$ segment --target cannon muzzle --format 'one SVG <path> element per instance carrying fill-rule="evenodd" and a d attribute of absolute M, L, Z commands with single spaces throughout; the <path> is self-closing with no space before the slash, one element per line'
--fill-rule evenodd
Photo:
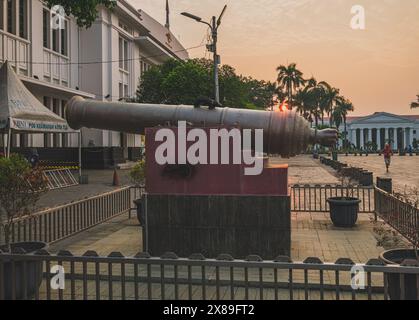
<path fill-rule="evenodd" d="M 286 157 L 294 156 L 306 150 L 310 144 L 319 144 L 325 146 L 335 146 L 339 135 L 335 129 L 328 129 L 320 131 L 310 128 L 310 123 L 294 111 L 275 111 L 271 112 L 242 109 L 218 108 L 211 110 L 207 108 L 196 108 L 192 106 L 180 105 L 163 105 L 105 102 L 89 100 L 76 96 L 69 101 L 65 110 L 65 116 L 72 129 L 91 128 L 137 134 L 144 134 L 146 128 L 171 125 L 177 125 L 179 121 L 185 121 L 193 126 L 210 127 L 218 126 L 237 127 L 244 129 L 264 129 L 264 151 L 269 154 L 276 154 Z"/>

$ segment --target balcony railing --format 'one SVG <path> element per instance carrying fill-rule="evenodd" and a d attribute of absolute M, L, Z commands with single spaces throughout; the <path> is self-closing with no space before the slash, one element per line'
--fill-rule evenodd
<path fill-rule="evenodd" d="M 4 31 L 0 30 L 0 62 L 9 61 L 16 69 L 17 73 L 28 76 L 30 73 L 30 47 L 31 45 L 29 41 L 21 38 L 15 35 L 8 33 Z"/>
<path fill-rule="evenodd" d="M 69 62 L 70 62 L 69 58 L 61 54 L 49 49 L 44 48 L 43 58 L 44 62 L 44 76 L 45 80 L 58 85 L 68 86 L 70 82 L 70 66 Z"/>

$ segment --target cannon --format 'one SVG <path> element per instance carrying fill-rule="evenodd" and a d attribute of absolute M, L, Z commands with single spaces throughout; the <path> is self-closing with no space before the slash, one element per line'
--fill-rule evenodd
<path fill-rule="evenodd" d="M 166 105 L 106 102 L 89 100 L 76 96 L 69 101 L 65 109 L 65 117 L 70 127 L 77 130 L 84 127 L 94 129 L 108 130 L 136 134 L 145 134 L 145 129 L 161 126 L 176 126 L 179 121 L 185 121 L 192 126 L 201 127 L 213 127 L 217 126 L 236 127 L 243 129 L 263 129 L 264 135 L 264 153 L 279 155 L 283 157 L 290 157 L 295 156 L 306 150 L 310 144 L 319 144 L 325 146 L 335 146 L 339 135 L 335 129 L 316 130 L 311 128 L 309 122 L 294 111 L 263 111 L 228 108 L 211 108 L 180 105 Z"/>

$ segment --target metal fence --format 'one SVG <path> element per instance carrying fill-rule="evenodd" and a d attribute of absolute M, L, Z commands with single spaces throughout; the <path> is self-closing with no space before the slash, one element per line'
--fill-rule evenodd
<path fill-rule="evenodd" d="M 389 279 L 394 275 L 401 277 L 400 283 L 402 290 L 405 277 L 415 277 L 419 280 L 419 268 L 404 266 L 385 266 L 378 260 L 372 260 L 365 264 L 355 265 L 350 259 L 340 259 L 334 263 L 324 263 L 317 258 L 310 258 L 303 262 L 292 262 L 288 257 L 280 257 L 275 261 L 265 261 L 254 255 L 245 260 L 234 260 L 230 255 L 222 255 L 216 260 L 205 259 L 202 255 L 195 255 L 188 259 L 180 259 L 174 254 L 167 254 L 160 258 L 153 258 L 146 254 L 139 254 L 135 257 L 125 257 L 119 253 L 114 253 L 107 257 L 98 257 L 95 252 L 87 252 L 83 257 L 74 257 L 68 252 L 62 252 L 57 255 L 49 255 L 46 251 L 35 255 L 8 255 L 0 253 L 0 300 L 28 299 L 43 300 L 211 300 L 388 300 L 391 292 Z M 60 283 L 54 278 L 57 274 L 56 266 L 62 266 L 65 277 Z M 64 288 L 55 290 L 52 284 L 66 284 Z M 402 292 L 400 299 L 405 299 Z"/>
<path fill-rule="evenodd" d="M 291 207 L 293 212 L 329 212 L 329 206 L 327 199 L 334 197 L 355 197 L 361 200 L 360 207 L 360 213 L 373 213 L 375 209 L 374 206 L 374 186 L 368 187 L 357 186 L 345 187 L 337 185 L 293 185 L 291 188 Z"/>
<path fill-rule="evenodd" d="M 375 209 L 376 219 L 379 217 L 391 226 L 412 243 L 417 243 L 419 246 L 419 208 L 416 207 L 397 198 L 393 195 L 386 192 L 376 187 L 375 192 Z"/>
<path fill-rule="evenodd" d="M 18 219 L 13 222 L 11 230 L 11 238 L 12 242 L 39 241 L 50 243 L 65 239 L 78 233 L 86 230 L 124 213 L 131 212 L 134 206 L 133 202 L 136 196 L 140 197 L 142 190 L 141 188 L 134 189 L 130 187 L 126 187 L 121 189 L 86 199 L 75 202 L 36 213 L 29 216 Z"/>

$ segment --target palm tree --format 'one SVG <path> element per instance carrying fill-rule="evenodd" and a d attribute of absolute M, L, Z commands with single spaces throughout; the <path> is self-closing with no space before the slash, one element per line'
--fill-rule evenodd
<path fill-rule="evenodd" d="M 324 81 L 319 83 L 320 88 L 321 87 L 323 91 L 323 95 L 321 104 L 322 116 L 322 124 L 324 124 L 324 114 L 325 112 L 328 116 L 330 120 L 330 125 L 332 125 L 332 116 L 334 108 L 337 104 L 342 102 L 341 100 L 342 98 L 339 93 L 340 93 L 339 89 L 337 89 L 333 87 L 326 82 L 325 83 Z"/>
<path fill-rule="evenodd" d="M 293 91 L 296 91 L 300 86 L 304 85 L 305 81 L 303 78 L 303 74 L 297 67 L 296 63 L 293 63 L 287 66 L 282 65 L 277 68 L 278 76 L 277 80 L 280 87 L 286 91 L 288 97 L 289 109 L 291 110 L 293 106 Z"/>
<path fill-rule="evenodd" d="M 344 147 L 346 147 L 347 141 L 347 116 L 349 112 L 353 112 L 354 111 L 354 107 L 352 103 L 348 100 L 343 97 L 340 97 L 333 112 L 333 120 L 338 130 L 343 121 L 344 125 L 344 133 L 345 137 L 344 142 Z"/>
<path fill-rule="evenodd" d="M 307 107 L 310 114 L 315 120 L 316 127 L 318 127 L 318 123 L 320 118 L 322 119 L 322 124 L 324 124 L 324 112 L 322 104 L 324 100 L 323 98 L 324 94 L 324 90 L 322 86 L 317 81 L 314 77 L 306 81 L 307 85 L 304 90 L 308 96 L 308 105 Z"/>
<path fill-rule="evenodd" d="M 303 116 L 305 119 L 310 120 L 311 116 L 310 112 L 311 108 L 311 97 L 308 91 L 304 89 L 299 89 L 301 90 L 298 90 L 294 97 L 294 105 L 297 109 L 297 113 L 298 111 L 302 117 Z"/>
<path fill-rule="evenodd" d="M 417 99 L 418 101 L 416 102 L 412 102 L 411 107 L 412 109 L 419 108 L 419 95 L 418 94 Z"/>

